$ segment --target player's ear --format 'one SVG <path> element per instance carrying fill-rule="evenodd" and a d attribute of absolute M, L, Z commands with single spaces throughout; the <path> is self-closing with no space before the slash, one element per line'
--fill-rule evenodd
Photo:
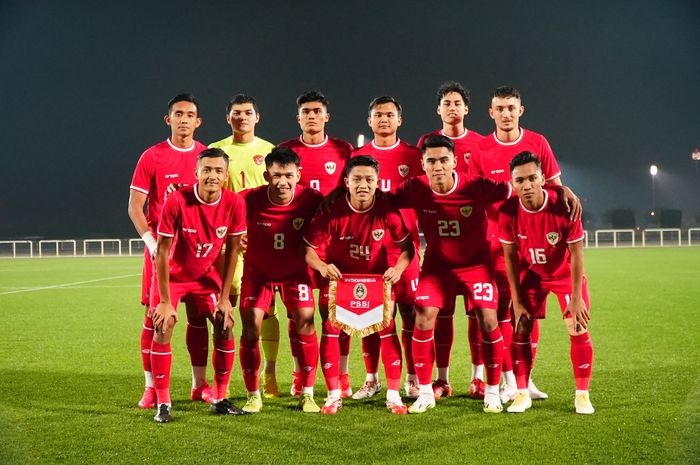
<path fill-rule="evenodd" d="M 255 120 L 256 124 L 259 123 L 260 119 L 260 114 L 256 112 L 255 115 Z"/>
<path fill-rule="evenodd" d="M 296 181 L 299 182 L 301 178 L 301 170 L 297 168 L 296 173 Z"/>
<path fill-rule="evenodd" d="M 348 177 L 344 177 L 345 186 L 349 189 L 349 179 Z"/>
<path fill-rule="evenodd" d="M 195 128 L 196 128 L 200 127 L 203 122 L 203 120 L 202 118 L 198 116 L 196 119 Z"/>
<path fill-rule="evenodd" d="M 325 120 L 325 122 L 328 122 L 329 121 L 331 116 L 330 113 L 326 113 Z"/>
<path fill-rule="evenodd" d="M 494 117 L 493 110 L 490 106 L 488 109 L 488 112 L 491 119 L 495 119 Z"/>
<path fill-rule="evenodd" d="M 171 119 L 169 113 L 164 116 L 164 118 L 165 124 L 169 126 L 171 125 Z"/>
<path fill-rule="evenodd" d="M 464 107 L 465 108 L 464 112 L 465 116 L 468 115 L 469 111 L 469 109 L 468 105 L 465 104 Z"/>
<path fill-rule="evenodd" d="M 438 106 L 436 108 L 436 114 L 439 115 L 440 115 L 440 106 L 438 103 Z"/>
<path fill-rule="evenodd" d="M 401 115 L 397 115 L 399 116 L 397 118 L 398 122 L 397 126 L 400 127 L 402 124 L 403 120 Z"/>
<path fill-rule="evenodd" d="M 371 128 L 371 116 L 368 116 L 367 121 L 368 126 Z"/>
<path fill-rule="evenodd" d="M 263 174 L 264 180 L 268 183 L 272 182 L 271 181 L 271 177 L 268 171 L 267 170 L 263 172 Z"/>
<path fill-rule="evenodd" d="M 519 112 L 519 116 L 522 116 L 523 115 L 525 111 L 525 107 L 522 105 L 521 104 Z"/>

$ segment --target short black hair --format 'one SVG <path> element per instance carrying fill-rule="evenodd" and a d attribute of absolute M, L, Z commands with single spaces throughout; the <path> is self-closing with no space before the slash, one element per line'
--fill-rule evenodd
<path fill-rule="evenodd" d="M 381 96 L 376 98 L 371 101 L 368 107 L 368 113 L 370 117 L 373 110 L 376 106 L 383 104 L 391 103 L 395 105 L 399 116 L 401 116 L 402 112 L 402 108 L 400 104 L 394 97 L 385 95 L 386 96 Z"/>
<path fill-rule="evenodd" d="M 329 105 L 329 102 L 325 95 L 319 91 L 315 90 L 310 90 L 303 93 L 297 97 L 296 102 L 298 108 L 304 104 L 310 102 L 320 102 L 327 109 Z"/>
<path fill-rule="evenodd" d="M 354 167 L 359 166 L 368 166 L 374 168 L 378 175 L 380 168 L 379 163 L 374 157 L 367 155 L 358 155 L 351 158 L 346 164 L 344 176 L 349 177 L 351 171 Z"/>
<path fill-rule="evenodd" d="M 467 107 L 470 103 L 470 91 L 462 86 L 459 82 L 453 81 L 447 81 L 442 84 L 438 89 L 436 97 L 439 106 L 441 101 L 445 96 L 447 94 L 453 92 L 459 93 Z"/>
<path fill-rule="evenodd" d="M 271 151 L 265 158 L 265 164 L 268 169 L 273 166 L 274 163 L 277 163 L 283 166 L 294 163 L 298 168 L 300 165 L 300 158 L 295 151 L 288 147 L 274 147 Z"/>
<path fill-rule="evenodd" d="M 491 94 L 491 100 L 494 98 L 509 98 L 513 97 L 522 100 L 520 93 L 517 89 L 511 86 L 500 86 L 495 89 Z"/>
<path fill-rule="evenodd" d="M 198 158 L 198 164 L 202 159 L 207 158 L 224 158 L 227 167 L 229 164 L 229 156 L 222 149 L 218 148 L 208 148 L 199 153 Z"/>
<path fill-rule="evenodd" d="M 226 107 L 226 115 L 230 115 L 229 114 L 233 106 L 234 105 L 238 105 L 247 103 L 251 103 L 256 113 L 258 113 L 258 108 L 256 99 L 254 97 L 244 94 L 240 93 L 233 96 L 229 101 Z"/>
<path fill-rule="evenodd" d="M 454 144 L 451 139 L 443 135 L 433 135 L 427 137 L 424 141 L 420 148 L 421 152 L 425 155 L 427 148 L 433 148 L 444 147 L 448 149 L 450 153 L 454 154 Z"/>
<path fill-rule="evenodd" d="M 197 109 L 197 115 L 199 115 L 199 105 L 195 98 L 193 94 L 189 93 L 182 93 L 175 96 L 169 100 L 168 105 L 168 115 L 171 112 L 173 105 L 179 102 L 190 102 L 194 104 Z"/>
<path fill-rule="evenodd" d="M 523 151 L 514 156 L 511 160 L 509 164 L 511 173 L 516 167 L 530 163 L 536 163 L 537 168 L 541 170 L 541 160 L 534 153 L 527 151 Z"/>

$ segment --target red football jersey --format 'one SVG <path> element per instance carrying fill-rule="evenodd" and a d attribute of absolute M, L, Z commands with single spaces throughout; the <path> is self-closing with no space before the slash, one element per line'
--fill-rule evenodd
<path fill-rule="evenodd" d="M 311 187 L 326 195 L 339 186 L 344 186 L 343 179 L 345 166 L 353 149 L 351 144 L 340 139 L 326 137 L 322 144 L 311 145 L 304 143 L 301 137 L 292 139 L 279 144 L 280 147 L 289 147 L 297 153 L 301 160 L 301 178 L 299 184 L 303 187 Z"/>
<path fill-rule="evenodd" d="M 401 184 L 397 190 L 395 197 L 397 205 L 402 208 L 413 208 L 417 216 L 427 244 L 423 266 L 443 266 L 453 268 L 459 268 L 487 264 L 488 260 L 489 243 L 486 236 L 486 221 L 485 210 L 490 204 L 507 199 L 511 191 L 510 184 L 498 183 L 479 177 L 471 177 L 454 172 L 455 182 L 453 187 L 449 192 L 442 194 L 432 191 L 427 175 L 410 179 Z"/>
<path fill-rule="evenodd" d="M 455 147 L 454 153 L 456 160 L 456 170 L 461 173 L 468 173 L 468 166 L 471 155 L 484 137 L 480 134 L 472 130 L 466 128 L 463 134 L 456 137 L 446 136 L 454 143 Z M 418 142 L 418 147 L 420 148 L 427 137 L 435 135 L 444 135 L 443 130 L 437 130 L 422 136 L 421 137 Z"/>
<path fill-rule="evenodd" d="M 514 156 L 523 151 L 530 151 L 539 157 L 542 163 L 542 170 L 544 177 L 548 181 L 560 176 L 561 172 L 555 157 L 546 138 L 540 134 L 521 128 L 521 135 L 515 142 L 503 143 L 497 139 L 495 133 L 485 137 L 472 155 L 469 167 L 469 174 L 477 176 L 482 176 L 495 181 L 504 181 L 509 182 L 511 178 L 509 163 Z M 492 249 L 497 255 L 503 253 L 498 241 L 499 237 L 498 228 L 498 203 L 487 211 L 489 222 L 489 238 L 492 243 Z M 499 258 L 498 267 L 502 269 L 503 265 Z"/>
<path fill-rule="evenodd" d="M 422 154 L 419 149 L 399 139 L 394 145 L 387 147 L 379 147 L 373 141 L 353 151 L 351 157 L 362 155 L 370 155 L 380 163 L 379 182 L 378 188 L 385 192 L 395 192 L 401 182 L 407 179 L 424 174 L 421 163 Z M 419 234 L 416 216 L 412 209 L 401 209 L 401 215 L 414 240 L 414 245 L 417 253 L 420 246 Z M 390 253 L 397 255 L 401 252 L 388 240 L 387 247 L 394 250 Z"/>
<path fill-rule="evenodd" d="M 167 140 L 151 147 L 144 151 L 140 158 L 134 171 L 130 188 L 143 193 L 147 195 L 147 212 L 146 217 L 150 228 L 155 231 L 158 224 L 167 186 L 173 183 L 192 185 L 196 184 L 195 170 L 199 153 L 208 147 L 195 140 L 190 149 L 182 149 L 174 146 L 169 138 Z"/>
<path fill-rule="evenodd" d="M 527 262 L 531 270 L 547 281 L 571 278 L 570 261 L 570 255 L 568 245 L 585 239 L 581 220 L 571 221 L 563 200 L 559 198 L 555 190 L 544 188 L 544 202 L 541 208 L 535 211 L 527 210 L 516 196 L 503 203 L 499 210 L 499 227 L 500 241 L 509 244 L 515 244 L 522 262 Z"/>
<path fill-rule="evenodd" d="M 392 207 L 389 201 L 383 193 L 376 191 L 374 204 L 366 210 L 362 211 L 355 210 L 350 204 L 349 197 L 338 201 L 331 212 L 324 212 L 315 217 L 303 238 L 309 246 L 316 248 L 325 246 L 326 262 L 335 264 L 342 273 L 361 273 L 382 274 L 388 269 L 386 248 L 384 244 L 385 233 L 389 235 L 394 242 L 400 242 L 408 237 L 409 233 L 396 209 Z"/>
<path fill-rule="evenodd" d="M 308 269 L 302 253 L 303 235 L 311 222 L 323 197 L 318 191 L 297 185 L 292 199 L 287 205 L 276 205 L 269 199 L 268 186 L 265 185 L 245 192 L 244 196 L 247 208 L 248 242 L 245 257 L 245 267 L 251 266 L 262 272 L 267 279 L 273 281 L 282 281 L 301 275 L 308 274 Z"/>
<path fill-rule="evenodd" d="M 170 257 L 170 277 L 171 281 L 189 282 L 194 281 L 211 271 L 228 236 L 240 235 L 246 233 L 246 212 L 243 198 L 228 190 L 224 189 L 219 199 L 211 203 L 206 203 L 199 197 L 196 186 L 189 186 L 176 191 L 166 199 L 158 229 L 158 235 L 166 237 L 173 237 L 174 241 Z"/>

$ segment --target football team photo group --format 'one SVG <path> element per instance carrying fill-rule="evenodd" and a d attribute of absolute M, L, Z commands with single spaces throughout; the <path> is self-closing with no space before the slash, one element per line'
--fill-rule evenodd
<path fill-rule="evenodd" d="M 342 415 L 342 409 L 379 395 L 389 415 L 421 414 L 440 405 L 440 399 L 453 396 L 450 363 L 472 365 L 466 396 L 480 401 L 484 414 L 524 413 L 531 408 L 546 408 L 546 386 L 535 385 L 541 319 L 547 316 L 547 297 L 554 294 L 559 304 L 562 329 L 570 336 L 570 378 L 555 381 L 570 388 L 571 414 L 594 414 L 589 388 L 594 358 L 593 342 L 588 330 L 591 308 L 583 256 L 584 238 L 579 197 L 570 189 L 545 136 L 519 125 L 525 110 L 519 90 L 509 86 L 496 87 L 490 95 L 488 114 L 494 125 L 493 133 L 483 136 L 464 126 L 470 110 L 470 92 L 458 82 L 450 81 L 438 86 L 434 109 L 440 121 L 413 145 L 399 138 L 403 106 L 391 95 L 371 99 L 366 116 L 372 139 L 360 148 L 326 133 L 331 116 L 330 102 L 321 91 L 305 91 L 295 100 L 300 136 L 274 145 L 255 134 L 262 115 L 255 97 L 237 93 L 224 108 L 231 135 L 206 145 L 197 141 L 196 132 L 202 123 L 199 104 L 192 94 L 178 94 L 167 103 L 168 139 L 145 150 L 137 161 L 130 187 L 128 215 L 145 245 L 140 301 L 145 310 L 139 341 L 145 384 L 141 400 L 134 390 L 134 404 L 153 411 L 160 424 L 178 420 L 169 389 L 173 356 L 188 351 L 192 377 L 190 401 L 210 403 L 209 412 L 219 415 L 247 415 L 262 412 L 267 401 L 282 396 L 298 397 L 297 410 L 308 414 Z M 292 356 L 291 389 L 281 393 L 277 358 Z M 469 359 L 451 358 L 455 336 L 468 339 Z M 289 349 L 280 350 L 280 312 L 286 312 Z M 350 373 L 350 353 L 361 352 L 365 373 Z M 246 393 L 235 393 L 230 378 L 241 370 Z M 325 398 L 315 396 L 319 366 L 325 385 Z M 455 334 L 456 318 L 466 318 L 467 335 Z M 184 344 L 172 335 L 176 325 L 186 325 Z M 139 336 L 134 334 L 134 358 Z"/>

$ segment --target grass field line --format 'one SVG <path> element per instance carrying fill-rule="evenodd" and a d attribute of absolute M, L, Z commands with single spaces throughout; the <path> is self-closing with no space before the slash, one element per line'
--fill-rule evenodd
<path fill-rule="evenodd" d="M 136 274 L 132 274 L 115 276 L 82 281 L 54 285 L 29 288 L 15 290 L 3 292 L 0 292 L 0 295 L 5 295 L 28 292 L 32 292 L 53 289 L 77 286 L 80 285 L 111 280 L 127 278 L 139 276 L 142 274 L 137 272 Z"/>

